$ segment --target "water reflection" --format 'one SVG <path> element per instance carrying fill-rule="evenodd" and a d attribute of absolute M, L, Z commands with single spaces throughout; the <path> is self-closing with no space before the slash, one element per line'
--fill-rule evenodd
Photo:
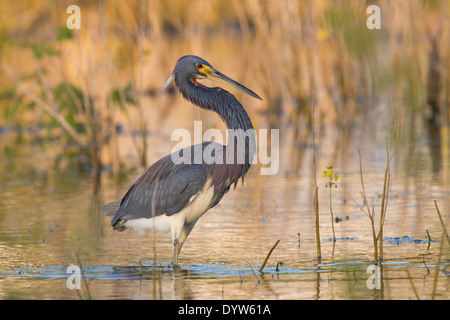
<path fill-rule="evenodd" d="M 440 267 L 435 267 L 439 253 L 441 228 L 431 199 L 437 199 L 442 208 L 448 207 L 448 161 L 442 161 L 439 175 L 430 175 L 432 164 L 425 147 L 417 146 L 412 154 L 417 164 L 408 170 L 401 165 L 401 157 L 394 158 L 385 235 L 382 289 L 378 291 L 369 290 L 366 284 L 373 251 L 369 218 L 359 209 L 362 204 L 358 159 L 357 154 L 361 149 L 367 193 L 377 212 L 379 208 L 385 157 L 383 141 L 344 138 L 325 131 L 318 140 L 319 148 L 318 169 L 332 164 L 340 176 L 337 189 L 333 190 L 333 210 L 340 221 L 335 224 L 337 242 L 329 241 L 332 236 L 328 207 L 328 190 L 319 176 L 320 221 L 323 258 L 319 265 L 315 259 L 315 241 L 311 183 L 311 147 L 292 145 L 289 138 L 281 146 L 281 170 L 277 176 L 261 176 L 258 170 L 251 170 L 244 185 L 229 193 L 220 204 L 203 217 L 188 239 L 180 256 L 182 267 L 177 273 L 169 266 L 171 251 L 170 235 L 156 235 L 141 236 L 132 232 L 116 233 L 111 230 L 108 219 L 97 214 L 98 204 L 121 194 L 134 179 L 138 172 L 122 177 L 119 181 L 104 175 L 101 199 L 92 195 L 92 178 L 88 175 L 71 172 L 61 173 L 33 169 L 34 153 L 24 150 L 24 155 L 5 160 L 9 167 L 2 175 L 3 196 L 0 202 L 0 290 L 2 298 L 58 298 L 79 299 L 78 295 L 66 288 L 66 267 L 81 261 L 92 298 L 177 299 L 330 299 L 350 298 L 363 299 L 416 298 L 409 279 L 416 283 L 419 297 L 426 298 L 432 288 L 434 273 L 438 272 L 437 299 L 448 299 L 448 248 L 444 247 Z M 262 275 L 257 271 L 275 240 L 280 240 Z M 287 128 L 282 136 L 296 135 Z M 431 234 L 432 241 L 427 241 L 427 231 Z M 290 153 L 297 160 L 290 162 Z"/>

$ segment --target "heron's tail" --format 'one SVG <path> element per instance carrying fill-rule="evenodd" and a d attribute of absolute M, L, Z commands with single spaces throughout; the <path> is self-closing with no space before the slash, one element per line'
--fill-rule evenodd
<path fill-rule="evenodd" d="M 111 202 L 106 204 L 102 207 L 100 208 L 100 212 L 107 216 L 112 216 L 116 214 L 120 206 L 122 199 L 122 197 Z"/>
<path fill-rule="evenodd" d="M 104 206 L 100 208 L 100 212 L 107 216 L 114 216 L 117 212 L 120 206 L 122 199 L 122 197 L 111 202 L 104 205 Z M 119 219 L 112 225 L 114 230 L 123 231 L 128 227 L 125 226 L 126 220 L 123 220 Z"/>

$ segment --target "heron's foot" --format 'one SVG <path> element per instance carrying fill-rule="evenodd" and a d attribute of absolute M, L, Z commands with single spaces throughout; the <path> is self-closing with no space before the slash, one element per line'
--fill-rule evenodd
<path fill-rule="evenodd" d="M 178 265 L 176 265 L 172 263 L 172 267 L 171 265 L 173 271 L 176 273 L 180 271 L 181 269 L 182 268 Z"/>

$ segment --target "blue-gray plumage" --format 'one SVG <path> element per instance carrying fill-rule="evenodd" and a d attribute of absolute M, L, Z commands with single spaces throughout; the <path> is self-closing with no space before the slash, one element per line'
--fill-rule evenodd
<path fill-rule="evenodd" d="M 104 206 L 101 210 L 112 217 L 111 224 L 115 230 L 124 231 L 128 226 L 145 233 L 150 230 L 163 231 L 171 231 L 173 244 L 173 264 L 178 266 L 178 255 L 185 240 L 199 218 L 207 211 L 219 202 L 232 185 L 236 186 L 239 179 L 243 179 L 249 169 L 254 150 L 251 146 L 255 137 L 251 133 L 247 135 L 237 135 L 230 137 L 236 141 L 228 141 L 226 146 L 212 142 L 207 142 L 182 149 L 155 162 L 135 181 L 123 197 Z M 199 107 L 216 112 L 226 124 L 228 129 L 239 129 L 245 132 L 251 132 L 253 128 L 250 118 L 242 106 L 232 94 L 218 87 L 211 88 L 202 85 L 196 80 L 208 78 L 224 81 L 254 97 L 261 99 L 257 94 L 216 70 L 206 61 L 196 56 L 185 56 L 179 59 L 172 74 L 164 86 L 164 88 L 174 79 L 183 97 Z M 207 147 L 216 161 L 203 161 L 199 164 L 195 163 L 195 155 L 199 152 L 203 153 Z M 237 157 L 239 141 L 245 146 L 245 160 L 239 163 Z M 183 162 L 173 161 L 183 157 Z"/>

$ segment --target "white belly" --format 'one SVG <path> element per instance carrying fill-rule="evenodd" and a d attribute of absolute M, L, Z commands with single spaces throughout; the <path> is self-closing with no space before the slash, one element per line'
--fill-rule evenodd
<path fill-rule="evenodd" d="M 144 234 L 153 230 L 159 232 L 168 232 L 172 230 L 181 230 L 185 224 L 190 224 L 198 220 L 210 207 L 211 202 L 214 195 L 214 187 L 210 187 L 211 180 L 207 180 L 202 190 L 192 197 L 186 207 L 180 211 L 169 216 L 165 214 L 150 218 L 143 218 L 128 220 L 125 224 L 126 227 L 130 227 Z"/>

